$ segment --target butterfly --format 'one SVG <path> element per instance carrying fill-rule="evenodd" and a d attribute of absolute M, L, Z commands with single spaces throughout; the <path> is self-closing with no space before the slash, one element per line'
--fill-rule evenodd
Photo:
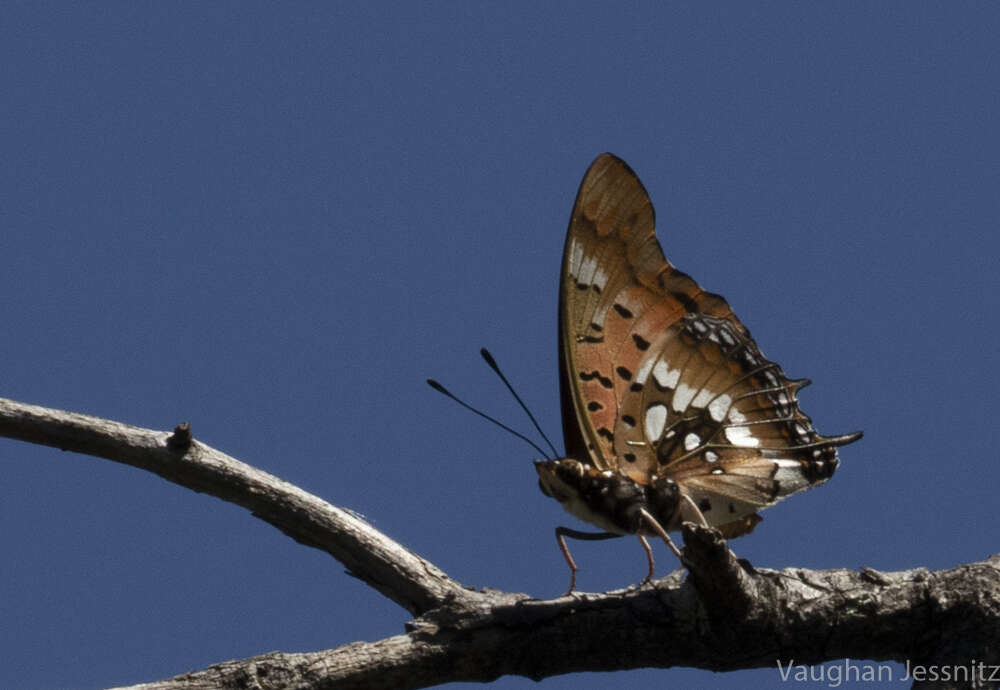
<path fill-rule="evenodd" d="M 788 379 L 779 365 L 766 358 L 723 297 L 703 290 L 692 278 L 669 264 L 655 235 L 653 204 L 637 176 L 625 162 L 608 152 L 596 158 L 584 176 L 572 212 L 562 260 L 559 305 L 559 381 L 566 457 L 535 462 L 542 492 L 558 501 L 569 513 L 604 530 L 594 534 L 558 527 L 555 535 L 571 571 L 570 592 L 574 589 L 577 569 L 564 538 L 597 539 L 637 535 L 649 561 L 645 584 L 653 575 L 653 556 L 645 536 L 661 536 L 678 557 L 682 556 L 667 534 L 689 519 L 719 529 L 727 539 L 748 534 L 762 520 L 757 512 L 791 495 L 827 482 L 839 465 L 837 447 L 859 439 L 862 433 L 821 437 L 798 407 L 796 392 L 810 381 Z"/>

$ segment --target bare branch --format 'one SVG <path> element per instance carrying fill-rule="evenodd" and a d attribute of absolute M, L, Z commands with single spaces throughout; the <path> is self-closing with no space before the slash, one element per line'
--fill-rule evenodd
<path fill-rule="evenodd" d="M 134 686 L 143 690 L 256 687 L 410 689 L 458 681 L 488 682 L 507 674 L 536 679 L 578 671 L 607 671 L 646 667 L 688 666 L 717 671 L 757 668 L 811 664 L 843 658 L 968 666 L 971 661 L 1000 665 L 1000 556 L 945 571 L 931 572 L 921 569 L 895 573 L 864 571 L 756 570 L 741 566 L 738 578 L 752 603 L 744 616 L 716 615 L 704 605 L 697 586 L 680 571 L 645 587 L 597 595 L 577 595 L 544 602 L 519 595 L 492 593 L 473 606 L 449 605 L 413 621 L 410 633 L 371 643 L 354 643 L 332 650 L 307 654 L 270 654 L 224 664 L 156 683 Z M 715 537 L 700 527 L 684 531 L 689 550 L 696 540 L 710 541 Z"/>
<path fill-rule="evenodd" d="M 189 426 L 181 425 L 172 433 L 136 427 L 91 416 L 14 402 L 0 397 L 0 436 L 36 443 L 104 458 L 146 470 L 177 484 L 242 506 L 302 544 L 325 551 L 345 565 L 350 572 L 417 616 L 453 598 L 466 596 L 466 591 L 442 571 L 345 510 L 340 509 L 299 488 L 192 439 Z"/>
<path fill-rule="evenodd" d="M 417 615 L 404 634 L 369 643 L 354 643 L 332 650 L 300 654 L 270 653 L 135 687 L 145 689 L 280 687 L 295 688 L 420 688 L 455 681 L 490 681 L 507 674 L 537 679 L 579 671 L 606 671 L 645 667 L 687 666 L 717 671 L 820 663 L 841 658 L 902 661 L 928 666 L 1000 665 L 1000 556 L 936 573 L 922 569 L 893 573 L 845 570 L 757 569 L 735 557 L 717 531 L 687 523 L 682 528 L 690 577 L 681 571 L 643 587 L 596 595 L 580 594 L 542 602 L 521 594 L 470 591 L 430 564 L 354 516 L 280 480 L 195 441 L 184 424 L 170 434 L 0 399 L 0 435 L 94 455 L 152 471 L 168 480 L 245 507 L 301 543 L 329 552 L 360 578 Z M 960 683 L 935 687 L 985 687 L 988 682 Z"/>

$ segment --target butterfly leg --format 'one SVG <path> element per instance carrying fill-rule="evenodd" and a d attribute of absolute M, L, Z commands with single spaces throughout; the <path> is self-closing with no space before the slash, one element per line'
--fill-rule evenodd
<path fill-rule="evenodd" d="M 648 571 L 646 576 L 640 584 L 640 587 L 648 583 L 652 578 L 654 574 L 654 560 L 651 548 L 645 537 L 641 535 L 637 535 L 639 541 L 646 553 L 648 564 Z"/>
<path fill-rule="evenodd" d="M 571 577 L 569 589 L 567 590 L 566 595 L 570 594 L 574 591 L 576 582 L 576 574 L 578 567 L 571 555 L 565 540 L 566 536 L 574 539 L 594 541 L 599 540 L 603 540 L 620 537 L 621 535 L 608 532 L 601 532 L 597 533 L 589 532 L 583 532 L 560 526 L 557 526 L 555 530 L 558 545 L 571 571 Z"/>
<path fill-rule="evenodd" d="M 692 521 L 700 522 L 701 525 L 705 527 L 710 527 L 702 512 L 688 494 L 681 494 L 682 506 L 682 513 L 685 517 L 694 518 Z"/>
<path fill-rule="evenodd" d="M 662 538 L 670 550 L 683 562 L 683 558 L 680 551 L 673 542 L 666 531 L 654 517 L 643 507 L 639 512 L 640 515 L 653 530 L 656 534 Z"/>

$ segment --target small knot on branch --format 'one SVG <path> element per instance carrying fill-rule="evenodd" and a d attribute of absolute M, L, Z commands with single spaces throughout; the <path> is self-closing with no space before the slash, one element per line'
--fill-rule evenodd
<path fill-rule="evenodd" d="M 725 616 L 742 615 L 748 612 L 755 602 L 756 592 L 752 576 L 753 569 L 744 567 L 728 547 L 728 543 L 719 530 L 685 521 L 682 526 L 682 534 L 684 541 L 684 559 L 690 570 L 692 583 L 709 612 Z"/>
<path fill-rule="evenodd" d="M 167 447 L 173 451 L 182 453 L 187 451 L 190 447 L 193 441 L 190 424 L 189 422 L 183 422 L 175 427 L 172 434 L 167 440 Z"/>

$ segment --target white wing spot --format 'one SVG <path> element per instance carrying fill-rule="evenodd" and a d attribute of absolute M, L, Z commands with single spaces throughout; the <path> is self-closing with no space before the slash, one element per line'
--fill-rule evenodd
<path fill-rule="evenodd" d="M 781 496 L 786 496 L 808 488 L 809 484 L 808 479 L 804 476 L 802 466 L 800 462 L 792 459 L 779 459 L 772 461 L 779 467 L 773 478 L 779 483 L 779 491 Z"/>
<path fill-rule="evenodd" d="M 685 437 L 684 442 L 685 450 L 689 451 L 694 449 L 698 447 L 701 441 L 700 437 L 694 433 L 690 433 Z"/>
<path fill-rule="evenodd" d="M 722 394 L 715 398 L 708 406 L 709 413 L 712 419 L 717 422 L 723 421 L 729 411 L 732 401 L 731 397 L 727 394 Z"/>
<path fill-rule="evenodd" d="M 719 458 L 718 454 L 711 450 L 707 450 L 704 455 L 706 461 L 712 463 L 717 462 Z"/>
<path fill-rule="evenodd" d="M 695 389 L 681 382 L 677 387 L 673 395 L 672 404 L 673 409 L 678 412 L 683 412 L 688 406 L 695 395 L 696 391 Z"/>
<path fill-rule="evenodd" d="M 706 407 L 711 402 L 715 395 L 712 391 L 707 388 L 702 388 L 696 397 L 691 401 L 691 406 L 695 408 L 702 409 Z"/>
<path fill-rule="evenodd" d="M 642 385 L 645 383 L 651 370 L 652 370 L 655 358 L 649 357 L 642 362 L 635 376 L 635 383 Z"/>
<path fill-rule="evenodd" d="M 579 275 L 580 267 L 583 257 L 583 245 L 573 239 L 570 249 L 570 257 L 568 270 L 570 275 L 575 279 Z"/>
<path fill-rule="evenodd" d="M 593 282 L 593 276 L 597 267 L 597 263 L 595 257 L 584 257 L 579 270 L 579 275 L 576 276 L 578 283 L 585 285 L 591 285 Z"/>
<path fill-rule="evenodd" d="M 603 290 L 606 286 L 608 277 L 606 273 L 598 267 L 594 272 L 592 280 L 592 284 L 598 288 L 598 289 Z"/>
<path fill-rule="evenodd" d="M 670 370 L 666 363 L 662 361 L 658 361 L 653 369 L 653 375 L 656 381 L 661 387 L 671 389 L 676 386 L 680 375 L 680 369 Z"/>
<path fill-rule="evenodd" d="M 733 426 L 725 428 L 725 434 L 729 442 L 735 446 L 746 447 L 756 447 L 760 445 L 760 440 L 754 437 L 746 426 Z"/>
<path fill-rule="evenodd" d="M 645 430 L 647 439 L 651 440 L 655 440 L 659 439 L 663 432 L 667 419 L 667 409 L 665 405 L 658 403 L 648 407 L 645 414 Z"/>

